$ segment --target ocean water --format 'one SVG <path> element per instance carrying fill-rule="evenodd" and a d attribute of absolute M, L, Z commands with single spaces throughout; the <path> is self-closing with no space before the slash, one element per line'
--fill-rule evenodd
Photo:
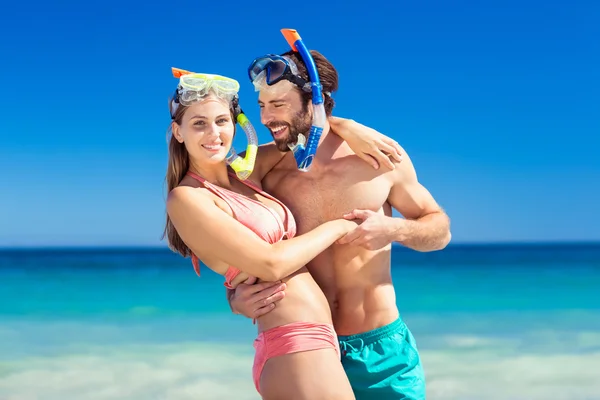
<path fill-rule="evenodd" d="M 250 380 L 255 329 L 250 321 L 229 311 L 221 278 L 204 267 L 200 279 L 195 274 L 190 263 L 166 249 L 74 249 L 0 250 L 0 399 L 5 400 L 204 399 L 259 399 Z M 439 253 L 419 253 L 396 246 L 393 251 L 393 273 L 400 311 L 417 340 L 426 372 L 428 399 L 600 399 L 600 244 L 554 244 L 550 245 L 504 245 L 452 246 Z"/>

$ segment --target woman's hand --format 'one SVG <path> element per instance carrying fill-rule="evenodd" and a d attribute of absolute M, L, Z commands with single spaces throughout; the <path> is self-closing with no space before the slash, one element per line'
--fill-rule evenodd
<path fill-rule="evenodd" d="M 382 165 L 393 170 L 395 167 L 393 161 L 402 162 L 402 149 L 398 143 L 393 139 L 386 136 L 371 128 L 352 120 L 335 117 L 331 116 L 329 120 L 332 132 L 343 138 L 358 157 L 371 164 L 376 170 Z"/>

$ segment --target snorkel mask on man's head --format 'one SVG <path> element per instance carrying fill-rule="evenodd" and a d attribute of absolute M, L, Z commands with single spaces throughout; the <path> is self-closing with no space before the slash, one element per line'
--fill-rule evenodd
<path fill-rule="evenodd" d="M 236 80 L 222 76 L 209 74 L 201 74 L 174 68 L 172 68 L 173 75 L 180 80 L 171 100 L 171 119 L 174 119 L 179 106 L 189 106 L 196 102 L 204 99 L 208 96 L 213 95 L 227 102 L 234 109 L 234 118 L 240 125 L 246 134 L 248 142 L 245 158 L 240 157 L 232 146 L 226 160 L 241 180 L 247 179 L 251 174 L 253 170 L 257 154 L 258 146 L 258 140 L 254 128 L 239 105 L 239 99 L 238 94 L 239 88 L 239 84 Z"/>
<path fill-rule="evenodd" d="M 292 83 L 305 92 L 311 92 L 311 87 L 309 82 L 299 75 L 297 66 L 289 57 L 272 54 L 267 54 L 254 60 L 248 71 L 250 79 L 254 86 L 256 91 L 266 90 L 269 86 L 274 85 L 282 80 L 286 80 Z"/>
<path fill-rule="evenodd" d="M 317 69 L 314 60 L 297 32 L 292 29 L 281 29 L 282 33 L 293 50 L 299 53 L 306 66 L 310 82 L 298 75 L 297 66 L 287 57 L 270 54 L 255 59 L 248 69 L 249 78 L 257 90 L 265 90 L 264 85 L 271 86 L 285 79 L 292 83 L 304 91 L 312 92 L 313 116 L 312 126 L 307 138 L 299 133 L 297 143 L 289 146 L 293 153 L 299 170 L 306 172 L 311 167 L 326 120 L 326 115 L 323 102 L 322 90 Z"/>

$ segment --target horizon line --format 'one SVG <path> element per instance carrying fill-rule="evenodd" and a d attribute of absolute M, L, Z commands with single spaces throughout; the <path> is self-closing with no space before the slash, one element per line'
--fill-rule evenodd
<path fill-rule="evenodd" d="M 116 244 L 106 245 L 72 244 L 66 245 L 14 245 L 10 246 L 0 245 L 0 251 L 13 250 L 19 250 L 23 251 L 30 250 L 90 250 L 113 249 L 115 250 L 122 249 L 169 250 L 168 245 L 132 244 L 120 245 Z M 446 248 L 455 247 L 474 247 L 497 246 L 549 246 L 551 245 L 600 246 L 600 240 L 540 240 L 538 241 L 493 241 L 485 242 L 481 241 L 473 242 L 457 242 L 448 244 Z M 399 243 L 392 243 L 393 247 L 409 248 Z"/>

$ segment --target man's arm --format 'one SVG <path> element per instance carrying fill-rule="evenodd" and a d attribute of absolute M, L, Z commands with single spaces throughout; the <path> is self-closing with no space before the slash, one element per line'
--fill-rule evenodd
<path fill-rule="evenodd" d="M 438 204 L 430 193 L 418 180 L 415 169 L 409 157 L 405 154 L 404 163 L 393 172 L 394 182 L 387 201 L 405 218 L 393 218 L 393 240 L 417 251 L 433 251 L 445 248 L 451 239 L 450 220 L 448 216 Z"/>
<path fill-rule="evenodd" d="M 231 310 L 235 314 L 239 314 L 251 318 L 256 318 L 269 312 L 275 308 L 277 302 L 281 300 L 285 295 L 286 284 L 281 282 L 268 282 L 254 283 L 258 280 L 254 277 L 250 277 L 244 282 L 237 285 L 235 289 L 227 289 L 227 297 Z"/>
<path fill-rule="evenodd" d="M 364 221 L 353 231 L 337 242 L 341 244 L 359 245 L 372 250 L 381 248 L 392 242 L 397 242 L 415 250 L 425 252 L 439 250 L 446 247 L 451 238 L 449 218 L 426 188 L 419 183 L 415 169 L 408 155 L 403 150 L 403 162 L 390 172 L 392 181 L 392 186 L 387 201 L 405 218 L 391 217 L 369 210 L 355 210 L 344 217 L 348 219 L 358 219 Z"/>
<path fill-rule="evenodd" d="M 235 314 L 237 314 L 232 305 L 232 299 L 235 293 L 235 290 L 227 288 L 226 289 L 226 294 L 227 298 L 231 311 Z"/>

